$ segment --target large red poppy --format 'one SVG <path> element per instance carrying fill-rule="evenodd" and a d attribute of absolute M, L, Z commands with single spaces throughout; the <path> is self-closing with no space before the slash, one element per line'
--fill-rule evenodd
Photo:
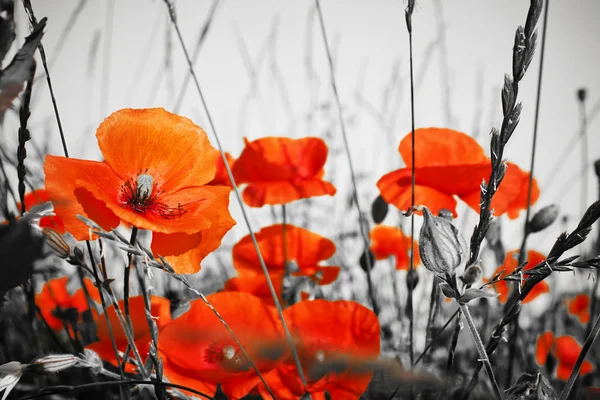
<path fill-rule="evenodd" d="M 39 307 L 41 314 L 49 327 L 55 330 L 61 330 L 68 325 L 63 322 L 66 316 L 65 311 L 72 309 L 77 310 L 77 319 L 81 321 L 81 316 L 83 312 L 89 309 L 88 304 L 84 290 L 81 288 L 70 294 L 67 288 L 69 277 L 56 278 L 45 282 L 40 293 L 35 295 L 35 304 Z M 94 285 L 87 277 L 84 281 L 85 286 L 92 300 L 99 301 L 98 292 Z"/>
<path fill-rule="evenodd" d="M 285 204 L 300 199 L 324 195 L 335 195 L 336 189 L 332 184 L 322 179 L 324 174 L 324 165 L 327 159 L 328 147 L 322 139 L 314 137 L 295 139 L 284 137 L 265 137 L 251 142 L 245 139 L 246 146 L 234 166 L 233 173 L 237 184 L 248 184 L 243 193 L 244 202 L 252 207 L 261 207 L 266 204 L 271 205 Z"/>
<path fill-rule="evenodd" d="M 519 250 L 508 251 L 503 265 L 497 268 L 493 275 L 495 276 L 503 270 L 505 270 L 500 277 L 501 278 L 513 273 L 518 266 L 518 258 Z M 522 303 L 524 304 L 532 301 L 540 295 L 551 291 L 548 285 L 544 280 L 535 285 L 528 295 L 525 298 Z M 544 255 L 534 250 L 528 250 L 527 262 L 523 270 L 524 271 L 533 268 L 546 259 Z M 494 285 L 495 290 L 501 295 L 498 298 L 501 303 L 506 303 L 510 294 L 508 282 L 501 280 Z M 526 278 L 528 274 L 524 274 L 524 278 Z"/>
<path fill-rule="evenodd" d="M 164 328 L 160 333 L 159 349 L 164 365 L 164 375 L 171 382 L 186 386 L 210 395 L 215 394 L 218 383 L 230 399 L 242 398 L 258 385 L 262 385 L 260 379 L 231 335 L 211 310 L 200 300 L 193 300 L 189 310 Z M 287 352 L 281 323 L 274 308 L 267 305 L 256 297 L 246 293 L 220 292 L 207 296 L 209 301 L 221 315 L 239 339 L 257 368 L 263 373 L 273 368 Z"/>
<path fill-rule="evenodd" d="M 457 217 L 456 208 L 457 202 L 454 196 L 458 196 L 474 210 L 479 212 L 480 196 L 480 186 L 483 180 L 489 180 L 491 169 L 490 161 L 483 149 L 472 137 L 460 132 L 443 128 L 422 128 L 415 131 L 415 205 L 426 205 L 433 214 L 438 214 L 441 209 L 448 209 Z M 377 184 L 383 198 L 401 210 L 406 210 L 411 206 L 412 159 L 411 148 L 412 134 L 410 133 L 400 141 L 399 151 L 402 158 L 408 167 L 393 171 L 383 176 Z M 506 174 L 499 189 L 493 198 L 492 207 L 496 216 L 507 213 L 510 219 L 518 217 L 519 211 L 527 207 L 527 189 L 529 182 L 529 175 L 514 164 L 508 163 Z M 536 180 L 533 180 L 531 204 L 535 203 L 540 195 Z"/>
<path fill-rule="evenodd" d="M 129 299 L 129 310 L 135 344 L 138 351 L 144 362 L 149 353 L 151 338 L 150 332 L 145 312 L 145 305 L 143 296 L 134 296 Z M 109 328 L 105 316 L 99 316 L 97 320 L 97 333 L 98 341 L 87 345 L 86 348 L 90 349 L 97 353 L 103 360 L 117 366 L 117 362 L 112 345 Z M 170 302 L 168 299 L 156 296 L 150 296 L 151 306 L 150 311 L 156 323 L 159 330 L 165 326 L 171 321 L 170 306 Z M 118 350 L 121 354 L 125 352 L 129 343 L 113 305 L 109 305 L 106 310 L 112 329 L 112 334 Z M 128 372 L 133 372 L 137 369 L 129 362 L 124 369 Z M 117 302 L 122 313 L 124 309 L 124 300 Z M 129 356 L 131 360 L 133 356 L 131 352 Z"/>
<path fill-rule="evenodd" d="M 539 336 L 536 345 L 536 361 L 541 365 L 545 365 L 548 354 L 553 354 L 556 358 L 558 365 L 556 369 L 556 375 L 559 380 L 567 381 L 583 347 L 571 336 L 561 336 L 555 338 L 552 332 L 545 332 Z M 579 376 L 584 376 L 591 372 L 594 368 L 593 364 L 585 360 L 581 366 Z"/>
<path fill-rule="evenodd" d="M 199 270 L 201 260 L 220 245 L 222 237 L 235 223 L 228 212 L 229 188 L 222 186 L 206 186 L 215 176 L 216 151 L 210 144 L 204 131 L 190 120 L 159 109 L 126 109 L 115 112 L 103 121 L 98 128 L 96 136 L 104 158 L 102 162 L 82 160 L 48 155 L 45 162 L 46 190 L 54 205 L 56 214 L 62 219 L 70 233 L 78 240 L 90 239 L 90 229 L 75 216 L 80 214 L 92 219 L 107 230 L 115 229 L 121 221 L 139 228 L 153 231 L 152 250 L 156 255 L 162 255 L 178 273 L 194 273 Z"/>
<path fill-rule="evenodd" d="M 381 260 L 386 259 L 391 256 L 395 257 L 397 270 L 408 270 L 410 266 L 411 237 L 406 237 L 400 228 L 392 226 L 378 225 L 371 230 L 370 234 L 371 244 L 370 248 L 377 260 Z M 420 260 L 417 241 L 414 241 L 414 267 L 419 266 Z"/>
<path fill-rule="evenodd" d="M 380 352 L 380 327 L 376 315 L 369 309 L 353 301 L 338 301 L 314 300 L 299 302 L 284 310 L 284 317 L 292 334 L 297 340 L 296 346 L 307 382 L 307 387 L 303 388 L 295 365 L 291 357 L 278 365 L 276 369 L 266 374 L 265 378 L 276 398 L 287 399 L 298 399 L 307 391 L 311 394 L 313 399 L 322 399 L 326 390 L 333 399 L 358 399 L 366 389 L 372 377 L 373 371 L 364 368 L 365 362 L 376 360 Z M 259 389 L 266 399 L 264 389 Z"/>

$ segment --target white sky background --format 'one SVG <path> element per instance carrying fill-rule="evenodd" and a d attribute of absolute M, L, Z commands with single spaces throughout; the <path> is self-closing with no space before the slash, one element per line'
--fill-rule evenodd
<path fill-rule="evenodd" d="M 195 67 L 224 148 L 237 157 L 243 146 L 242 136 L 252 139 L 268 135 L 323 136 L 335 115 L 330 111 L 320 111 L 312 122 L 306 120 L 314 100 L 321 106 L 333 100 L 323 44 L 312 1 L 222 0 Z M 163 107 L 172 111 L 187 69 L 181 48 L 168 20 L 165 4 L 161 0 L 88 1 L 74 25 L 60 53 L 56 54 L 58 39 L 78 1 L 32 1 L 37 18 L 49 17 L 43 42 L 51 65 L 50 71 L 71 156 L 79 158 L 101 158 L 94 135 L 96 126 L 111 112 L 121 108 Z M 489 129 L 501 122 L 500 88 L 505 73 L 510 73 L 515 28 L 525 22 L 529 0 L 419 0 L 413 17 L 415 74 L 424 78 L 416 93 L 416 127 L 444 126 L 475 135 L 487 150 Z M 329 42 L 335 54 L 336 76 L 356 171 L 367 176 L 359 188 L 365 210 L 377 193 L 375 182 L 381 175 L 402 165 L 396 149 L 400 140 L 410 129 L 408 38 L 404 17 L 404 0 L 353 1 L 321 0 Z M 566 159 L 556 160 L 581 127 L 575 91 L 582 86 L 588 89 L 588 111 L 600 100 L 600 23 L 600 4 L 597 0 L 551 1 L 535 172 L 543 194 L 533 210 L 560 200 L 562 211 L 574 217 L 580 215 L 580 149 L 577 145 Z M 521 122 L 505 152 L 505 157 L 529 170 L 540 46 L 520 88 L 519 99 L 524 105 Z M 39 81 L 31 119 L 33 140 L 41 145 L 48 134 L 51 154 L 63 154 L 45 81 Z M 190 53 L 213 1 L 180 0 L 175 2 L 179 23 Z M 334 180 L 341 197 L 320 199 L 318 204 L 345 203 L 349 185 L 346 158 L 331 154 L 343 147 L 337 122 L 327 139 L 331 156 L 325 171 L 337 170 Z M 195 88 L 190 85 L 179 113 L 189 117 L 209 131 Z M 239 44 L 241 35 L 258 72 L 258 91 L 248 100 L 250 81 Z M 590 161 L 600 158 L 600 114 L 588 125 Z M 529 244 L 547 252 L 561 228 L 558 223 L 545 233 L 533 237 Z M 503 224 L 508 248 L 517 248 L 520 242 L 522 223 Z M 597 181 L 592 168 L 588 169 L 588 205 L 598 196 Z M 22 40 L 28 26 L 19 1 L 16 5 Z M 438 40 L 441 14 L 445 28 L 446 62 Z M 471 215 L 464 235 L 469 235 L 475 222 L 474 213 L 459 207 L 459 213 Z M 255 215 L 269 215 L 267 210 L 253 211 L 255 228 L 268 223 Z M 305 57 L 309 56 L 317 78 L 309 82 Z M 364 105 L 366 100 L 387 122 L 377 121 Z M 113 3 L 112 31 L 107 35 L 107 11 Z M 345 229 L 331 225 L 314 229 L 323 234 Z M 563 168 L 554 178 L 548 175 L 558 161 Z M 233 235 L 238 238 L 247 233 L 240 222 Z M 382 103 L 387 87 L 392 95 L 386 109 Z M 265 45 L 268 51 L 260 66 L 256 64 Z M 289 108 L 280 88 L 282 80 L 286 86 Z M 164 66 L 170 38 L 170 67 Z M 97 51 L 90 62 L 95 36 L 97 40 Z M 398 82 L 392 87 L 392 75 L 398 72 Z M 344 225 L 356 228 L 354 217 Z M 268 45 L 269 33 L 276 32 L 273 41 Z M 446 116 L 446 103 L 451 111 L 451 121 Z M 274 80 L 274 71 L 282 75 L 280 80 Z"/>

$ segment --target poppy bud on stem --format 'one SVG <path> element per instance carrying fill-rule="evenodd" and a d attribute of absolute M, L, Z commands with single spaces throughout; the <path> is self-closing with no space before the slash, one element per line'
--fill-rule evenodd
<path fill-rule="evenodd" d="M 443 278 L 454 273 L 459 266 L 464 266 L 466 262 L 466 242 L 456 227 L 450 222 L 444 218 L 433 216 L 427 207 L 421 207 L 424 219 L 420 232 L 419 241 L 419 253 L 424 266 L 439 277 Z"/>

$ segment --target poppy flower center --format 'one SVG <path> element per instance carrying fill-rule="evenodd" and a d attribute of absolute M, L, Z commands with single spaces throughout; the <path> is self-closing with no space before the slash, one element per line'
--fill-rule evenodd
<path fill-rule="evenodd" d="M 119 200 L 122 205 L 129 208 L 134 212 L 142 214 L 150 213 L 165 219 L 173 219 L 181 217 L 186 211 L 181 204 L 173 205 L 168 204 L 160 200 L 163 195 L 163 191 L 159 189 L 153 177 L 145 171 L 144 174 L 140 172 L 135 180 L 127 180 L 122 184 L 119 196 Z"/>
<path fill-rule="evenodd" d="M 212 342 L 209 346 L 205 354 L 205 361 L 211 364 L 215 364 L 219 367 L 229 372 L 244 372 L 250 370 L 251 366 L 250 362 L 236 345 L 230 344 L 220 344 L 216 342 Z"/>

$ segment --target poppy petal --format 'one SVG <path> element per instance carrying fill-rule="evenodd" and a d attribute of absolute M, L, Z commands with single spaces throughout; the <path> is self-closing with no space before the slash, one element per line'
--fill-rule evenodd
<path fill-rule="evenodd" d="M 541 366 L 545 365 L 548 356 L 552 348 L 552 345 L 554 340 L 554 336 L 552 332 L 548 331 L 538 336 L 536 343 L 536 359 L 537 363 Z"/>
<path fill-rule="evenodd" d="M 248 293 L 253 295 L 259 298 L 269 305 L 274 305 L 274 301 L 269 288 L 264 274 L 256 273 L 247 273 L 245 274 L 231 278 L 225 283 L 223 290 L 226 291 L 234 291 Z M 279 300 L 282 301 L 283 285 L 283 280 L 285 275 L 285 271 L 274 271 L 269 274 L 272 283 Z"/>
<path fill-rule="evenodd" d="M 106 163 L 112 168 L 122 181 L 135 180 L 139 174 L 145 173 L 154 177 L 156 184 L 165 192 L 172 193 L 184 188 L 203 185 L 214 178 L 216 169 L 215 164 L 217 153 L 208 140 L 206 133 L 189 119 L 168 112 L 160 107 L 151 109 L 123 109 L 113 113 L 100 124 L 96 134 L 99 146 Z"/>
<path fill-rule="evenodd" d="M 488 161 L 483 149 L 473 138 L 461 132 L 445 128 L 420 128 L 415 131 L 415 145 L 416 167 L 429 166 L 444 166 L 460 164 L 476 164 Z M 410 133 L 400 141 L 399 151 L 406 165 L 411 167 L 412 163 L 412 134 Z"/>
<path fill-rule="evenodd" d="M 402 170 L 397 170 L 385 175 L 377 182 L 377 186 L 382 196 L 387 203 L 392 204 L 400 210 L 407 210 L 411 205 L 411 184 L 399 184 L 398 182 L 405 179 L 406 172 Z M 430 209 L 431 213 L 437 215 L 441 209 L 445 209 L 450 210 L 456 218 L 456 208 L 457 202 L 453 195 L 450 195 L 428 186 L 415 185 L 414 191 L 415 195 L 415 205 L 425 205 Z"/>
<path fill-rule="evenodd" d="M 241 183 L 286 181 L 298 178 L 309 179 L 320 173 L 327 159 L 328 147 L 322 139 L 314 137 L 295 139 L 284 137 L 264 137 L 251 142 L 245 138 L 245 148 L 234 166 L 234 175 L 237 182 Z"/>
<path fill-rule="evenodd" d="M 44 163 L 45 181 L 45 188 L 53 204 L 55 213 L 63 222 L 70 233 L 78 240 L 85 240 L 90 238 L 90 228 L 77 218 L 76 215 L 82 215 L 94 220 L 90 215 L 86 213 L 75 195 L 76 181 L 80 180 L 93 179 L 97 176 L 109 176 L 114 174 L 108 165 L 104 163 L 47 155 Z M 96 202 L 88 208 L 90 212 L 97 209 L 95 222 L 107 230 L 111 230 L 117 227 L 120 222 L 119 218 L 107 211 L 101 202 Z M 98 214 L 104 217 L 98 220 Z"/>
<path fill-rule="evenodd" d="M 319 196 L 328 195 L 332 196 L 336 193 L 336 189 L 331 183 L 317 179 L 309 180 L 296 180 L 292 182 L 288 181 L 268 182 L 250 183 L 244 190 L 242 194 L 243 199 L 246 204 L 251 207 L 261 207 L 265 205 L 275 205 L 286 204 L 300 199 Z"/>
<path fill-rule="evenodd" d="M 207 215 L 212 219 L 210 229 L 203 230 L 192 234 L 180 233 L 164 233 L 154 232 L 151 245 L 151 249 L 154 254 L 163 256 L 178 274 L 192 274 L 199 271 L 201 262 L 205 257 L 220 246 L 223 237 L 236 223 L 231 217 L 228 211 L 229 195 L 229 188 L 216 186 L 202 188 L 202 192 L 210 191 L 214 196 L 214 206 L 206 208 Z"/>

